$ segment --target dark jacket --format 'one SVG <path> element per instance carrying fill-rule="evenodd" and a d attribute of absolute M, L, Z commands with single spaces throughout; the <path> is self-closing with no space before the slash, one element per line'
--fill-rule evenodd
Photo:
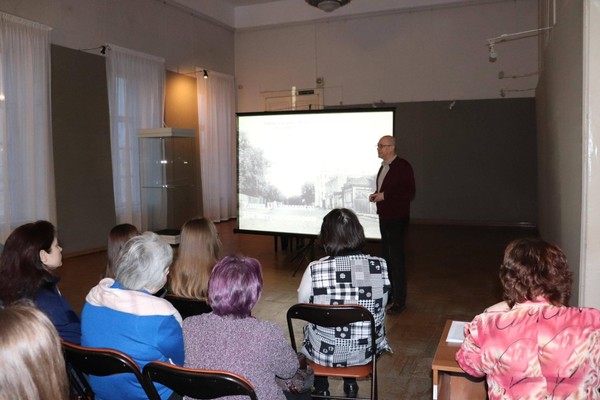
<path fill-rule="evenodd" d="M 61 278 L 53 277 L 50 281 L 46 282 L 36 293 L 34 300 L 36 306 L 48 316 L 58 331 L 59 335 L 62 339 L 79 345 L 81 341 L 81 326 L 80 319 L 65 298 L 61 296 L 56 286 Z"/>
<path fill-rule="evenodd" d="M 415 198 L 415 183 L 413 171 L 409 162 L 397 156 L 389 165 L 390 167 L 378 191 L 384 193 L 384 200 L 377 203 L 377 213 L 381 219 L 408 219 L 410 215 L 410 202 Z M 381 168 L 379 169 L 378 176 L 381 172 Z"/>

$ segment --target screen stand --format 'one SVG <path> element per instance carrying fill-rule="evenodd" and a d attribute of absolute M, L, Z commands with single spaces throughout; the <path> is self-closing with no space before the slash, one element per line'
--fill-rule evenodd
<path fill-rule="evenodd" d="M 309 264 L 314 259 L 315 251 L 315 238 L 311 238 L 308 244 L 304 246 L 297 247 L 297 249 L 295 253 L 291 259 L 292 262 L 297 260 L 297 266 L 295 270 L 292 275 L 294 277 L 299 270 L 302 264 L 305 259 Z"/>

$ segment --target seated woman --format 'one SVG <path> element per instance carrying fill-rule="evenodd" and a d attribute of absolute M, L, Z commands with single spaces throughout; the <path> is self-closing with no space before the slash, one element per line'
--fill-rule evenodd
<path fill-rule="evenodd" d="M 59 336 L 54 326 L 45 314 L 28 302 L 18 302 L 5 308 L 0 307 L 0 356 L 2 365 L 0 373 L 0 399 L 12 399 L 33 400 L 44 399 L 69 400 L 67 373 Z"/>
<path fill-rule="evenodd" d="M 81 329 L 79 317 L 60 293 L 57 287 L 60 278 L 54 275 L 54 271 L 62 265 L 62 248 L 59 246 L 54 226 L 49 221 L 37 221 L 37 222 L 25 224 L 15 229 L 6 240 L 4 249 L 0 257 L 0 301 L 8 305 L 18 300 L 25 299 L 33 300 L 38 308 L 47 314 L 55 326 L 61 338 L 67 341 L 79 344 L 81 339 Z"/>
<path fill-rule="evenodd" d="M 133 237 L 125 244 L 115 265 L 115 279 L 104 278 L 88 293 L 82 314 L 82 345 L 89 347 L 103 347 L 116 349 L 127 354 L 136 361 L 140 369 L 149 362 L 156 360 L 182 365 L 184 360 L 181 318 L 179 314 L 168 301 L 153 295 L 164 286 L 172 259 L 172 248 L 155 233 L 146 232 L 141 235 Z M 148 399 L 133 374 L 118 374 L 104 377 L 90 376 L 89 381 L 98 399 Z M 155 385 L 162 399 L 179 397 L 165 386 Z"/>
<path fill-rule="evenodd" d="M 137 228 L 133 225 L 125 223 L 114 226 L 108 234 L 107 253 L 107 266 L 104 274 L 104 278 L 114 278 L 114 268 L 121 249 L 129 239 L 140 234 Z"/>
<path fill-rule="evenodd" d="M 182 297 L 201 300 L 205 300 L 207 296 L 208 281 L 213 267 L 218 261 L 221 244 L 214 223 L 206 218 L 196 218 L 186 222 L 182 228 L 177 257 L 171 269 L 169 277 L 169 293 Z"/>
<path fill-rule="evenodd" d="M 264 400 L 285 399 L 283 391 L 276 385 L 275 376 L 289 378 L 294 375 L 299 366 L 297 355 L 286 340 L 281 330 L 277 325 L 251 317 L 251 311 L 261 296 L 263 284 L 261 264 L 254 258 L 226 256 L 214 267 L 209 282 L 208 298 L 214 312 L 186 318 L 183 323 L 185 350 L 185 366 L 193 368 L 223 370 L 232 372 L 242 376 L 251 382 L 259 399 Z"/>
<path fill-rule="evenodd" d="M 309 264 L 302 278 L 298 293 L 298 301 L 302 303 L 327 304 L 357 304 L 368 308 L 374 316 L 376 326 L 378 355 L 391 349 L 387 342 L 384 325 L 385 308 L 391 287 L 385 259 L 364 254 L 362 250 L 366 242 L 363 228 L 354 212 L 343 208 L 330 211 L 323 219 L 319 239 L 327 256 Z M 327 328 L 309 324 L 305 329 L 305 336 L 302 352 L 311 360 L 318 364 L 326 366 L 345 366 L 364 365 L 370 362 L 370 354 L 366 354 L 371 345 L 365 341 L 369 334 L 367 329 L 355 329 L 349 338 L 338 338 L 334 328 Z M 329 386 L 327 377 L 315 376 L 315 394 L 329 395 Z M 358 387 L 355 379 L 344 378 L 344 391 L 348 397 L 357 397 Z M 335 351 L 320 351 L 325 348 L 324 344 L 335 344 Z"/>
<path fill-rule="evenodd" d="M 456 356 L 457 363 L 470 375 L 487 379 L 489 399 L 600 399 L 600 311 L 590 308 L 567 307 L 571 291 L 572 277 L 565 255 L 558 247 L 536 238 L 515 240 L 508 245 L 505 251 L 503 263 L 500 267 L 500 278 L 503 288 L 505 301 L 489 308 L 473 320 L 466 328 L 466 338 Z"/>

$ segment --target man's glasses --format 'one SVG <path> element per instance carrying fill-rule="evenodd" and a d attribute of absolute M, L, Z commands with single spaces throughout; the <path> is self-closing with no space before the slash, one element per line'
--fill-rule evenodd
<path fill-rule="evenodd" d="M 390 144 L 377 144 L 377 148 L 381 148 L 389 146 L 394 146 Z"/>

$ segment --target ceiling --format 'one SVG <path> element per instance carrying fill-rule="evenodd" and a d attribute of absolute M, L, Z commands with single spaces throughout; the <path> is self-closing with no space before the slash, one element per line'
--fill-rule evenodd
<path fill-rule="evenodd" d="M 280 0 L 221 0 L 224 1 L 230 4 L 235 7 L 242 6 L 250 6 L 265 3 L 269 3 L 278 1 L 282 1 Z"/>
<path fill-rule="evenodd" d="M 234 29 L 251 28 L 320 20 L 357 15 L 394 12 L 401 10 L 427 8 L 460 4 L 479 3 L 499 0 L 353 0 L 348 4 L 332 12 L 328 13 L 309 5 L 303 0 L 166 0 L 170 2 L 209 18 Z"/>

